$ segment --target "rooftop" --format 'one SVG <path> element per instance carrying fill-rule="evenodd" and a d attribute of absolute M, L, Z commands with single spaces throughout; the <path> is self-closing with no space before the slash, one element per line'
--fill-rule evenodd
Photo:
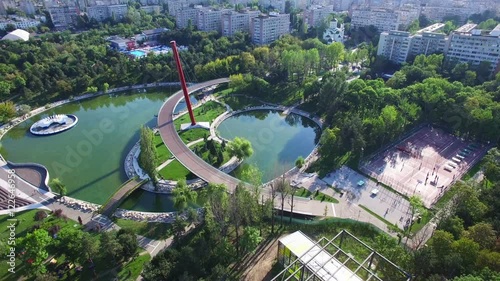
<path fill-rule="evenodd" d="M 435 24 L 428 26 L 422 29 L 417 31 L 417 33 L 432 32 L 434 32 L 440 29 L 446 25 L 442 23 L 435 23 Z"/>
<path fill-rule="evenodd" d="M 395 281 L 410 281 L 411 275 L 368 246 L 363 242 L 345 230 L 343 230 L 330 240 L 324 237 L 316 243 L 300 231 L 295 232 L 279 240 L 280 244 L 286 247 L 297 258 L 289 263 L 272 281 L 277 280 L 285 281 L 290 280 L 296 280 L 297 276 L 302 276 L 304 268 L 312 275 L 308 275 L 309 279 L 313 276 L 318 277 L 314 280 L 347 281 L 353 281 L 376 280 L 381 281 L 388 278 Z M 351 253 L 344 251 L 343 246 L 352 249 L 358 249 L 357 257 Z"/>
<path fill-rule="evenodd" d="M 466 24 L 462 26 L 455 30 L 455 32 L 462 33 L 468 33 L 472 31 L 472 30 L 478 25 L 473 23 L 469 23 L 467 24 Z"/>

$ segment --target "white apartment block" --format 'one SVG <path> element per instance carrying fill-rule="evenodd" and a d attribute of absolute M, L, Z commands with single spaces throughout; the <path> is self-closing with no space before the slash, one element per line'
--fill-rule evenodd
<path fill-rule="evenodd" d="M 333 6 L 311 6 L 311 7 L 304 11 L 304 18 L 309 26 L 312 27 L 316 27 L 321 25 L 328 17 L 332 12 L 333 14 Z"/>
<path fill-rule="evenodd" d="M 14 20 L 10 18 L 6 19 L 0 19 L 0 30 L 4 30 L 6 29 L 8 25 L 13 25 L 17 29 L 27 29 L 31 27 L 36 27 L 40 25 L 40 21 L 26 18 L 22 18 L 18 17 Z"/>
<path fill-rule="evenodd" d="M 458 16 L 461 21 L 465 22 L 469 15 L 474 13 L 468 8 L 463 6 L 459 7 L 449 6 L 421 6 L 421 14 L 426 16 L 429 20 L 434 21 L 442 21 L 444 17 Z"/>
<path fill-rule="evenodd" d="M 99 3 L 95 3 L 98 5 L 93 6 L 89 6 L 87 9 L 87 14 L 89 18 L 90 19 L 94 19 L 100 22 L 110 17 L 109 13 L 108 12 L 108 7 L 101 1 L 96 1 Z"/>
<path fill-rule="evenodd" d="M 124 4 L 120 4 L 118 5 L 109 5 L 108 8 L 108 13 L 110 17 L 115 17 L 115 18 L 120 20 L 124 18 L 127 15 L 128 11 L 128 6 Z"/>
<path fill-rule="evenodd" d="M 221 18 L 223 14 L 232 11 L 231 9 L 220 9 L 206 8 L 202 8 L 198 10 L 196 21 L 196 25 L 199 30 L 208 32 L 210 31 L 214 31 L 221 32 Z"/>
<path fill-rule="evenodd" d="M 409 32 L 399 31 L 390 31 L 388 32 L 382 32 L 380 36 L 377 54 L 378 56 L 382 56 L 393 62 L 401 64 L 407 61 L 411 43 L 411 37 Z"/>
<path fill-rule="evenodd" d="M 441 23 L 437 23 L 418 31 L 417 34 L 412 37 L 411 45 L 409 55 L 414 57 L 421 54 L 428 55 L 436 53 L 445 53 L 447 49 L 448 41 L 448 37 L 443 33 L 437 32 L 445 25 Z"/>
<path fill-rule="evenodd" d="M 196 6 L 193 8 L 184 8 L 177 12 L 175 17 L 176 19 L 176 24 L 178 28 L 186 28 L 188 25 L 190 21 L 193 26 L 197 24 L 197 19 L 198 9 L 202 7 L 200 6 Z"/>
<path fill-rule="evenodd" d="M 491 63 L 491 71 L 498 72 L 499 68 L 500 52 L 500 25 L 497 25 L 493 30 L 489 32 L 476 29 L 477 24 L 466 24 L 453 32 L 450 36 L 448 49 L 446 55 L 447 60 L 468 63 L 475 66 L 479 65 L 482 61 L 487 61 Z"/>
<path fill-rule="evenodd" d="M 260 11 L 254 11 L 248 10 L 250 11 L 239 12 L 233 11 L 227 12 L 222 15 L 221 22 L 222 26 L 221 27 L 221 31 L 223 36 L 233 36 L 237 32 L 250 32 L 250 24 L 253 19 L 254 18 L 260 15 Z"/>
<path fill-rule="evenodd" d="M 334 42 L 341 42 L 341 44 L 344 40 L 344 33 L 345 29 L 344 28 L 344 24 L 341 24 L 339 28 L 338 23 L 338 22 L 335 20 L 330 22 L 330 24 L 329 28 L 327 28 L 323 34 L 323 40 L 328 44 L 330 44 Z"/>
<path fill-rule="evenodd" d="M 416 56 L 421 54 L 428 55 L 435 53 L 444 53 L 446 50 L 448 39 L 445 34 L 437 32 L 445 25 L 441 23 L 437 23 L 418 31 L 415 35 L 411 35 L 409 32 L 397 31 L 382 32 L 379 41 L 377 55 L 383 56 L 392 61 L 399 64 L 406 62 L 408 58 Z"/>
<path fill-rule="evenodd" d="M 352 26 L 357 28 L 362 27 L 367 27 L 371 25 L 375 26 L 379 32 L 395 30 L 398 30 L 399 24 L 399 14 L 393 10 L 381 9 L 372 9 L 368 10 L 362 9 L 363 10 L 357 9 L 359 10 L 353 10 L 351 18 L 352 19 L 351 24 Z"/>
<path fill-rule="evenodd" d="M 252 41 L 256 44 L 261 45 L 268 44 L 276 40 L 281 36 L 290 33 L 290 14 L 285 14 L 271 13 L 268 15 L 261 15 L 253 19 L 252 23 L 251 28 Z"/>

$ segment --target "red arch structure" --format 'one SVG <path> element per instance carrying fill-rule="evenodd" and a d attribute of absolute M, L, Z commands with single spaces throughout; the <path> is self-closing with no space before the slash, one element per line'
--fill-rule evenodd
<path fill-rule="evenodd" d="M 196 124 L 196 120 L 195 120 L 190 100 L 189 95 L 187 88 L 184 74 L 180 60 L 179 54 L 177 48 L 176 43 L 175 41 L 171 41 L 170 43 L 172 47 L 174 58 L 175 59 L 179 77 L 184 96 L 184 97 L 189 114 L 191 122 L 191 126 L 197 125 Z"/>

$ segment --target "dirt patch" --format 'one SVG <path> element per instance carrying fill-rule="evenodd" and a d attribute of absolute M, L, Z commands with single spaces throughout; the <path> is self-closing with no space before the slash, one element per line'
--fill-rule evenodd
<path fill-rule="evenodd" d="M 278 247 L 278 241 L 281 237 L 270 240 L 265 242 L 267 242 L 257 249 L 255 253 L 247 259 L 245 259 L 246 267 L 241 276 L 241 280 L 246 281 L 253 281 L 270 280 L 274 277 L 271 273 L 271 270 L 277 257 Z"/>

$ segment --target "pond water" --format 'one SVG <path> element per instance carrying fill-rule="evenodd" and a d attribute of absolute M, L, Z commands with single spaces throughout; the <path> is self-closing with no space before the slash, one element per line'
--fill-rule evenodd
<path fill-rule="evenodd" d="M 156 115 L 162 105 L 175 89 L 143 93 L 134 93 L 115 95 L 106 95 L 64 105 L 28 119 L 9 131 L 1 140 L 1 154 L 8 160 L 19 163 L 32 162 L 39 163 L 48 168 L 51 178 L 59 177 L 67 187 L 68 196 L 96 203 L 102 204 L 127 180 L 123 166 L 124 159 L 134 144 L 139 140 L 139 128 L 145 124 L 151 127 L 156 125 Z M 276 168 L 289 170 L 298 156 L 306 157 L 312 150 L 319 136 L 319 128 L 310 120 L 294 114 L 284 117 L 274 111 L 257 111 L 232 117 L 222 123 L 218 129 L 221 136 L 230 139 L 239 136 L 251 140 L 255 153 L 244 162 L 257 165 L 264 172 L 264 180 L 270 180 L 275 174 Z M 171 196 L 146 192 L 138 189 L 122 203 L 121 208 L 154 212 L 174 210 Z M 31 125 L 42 118 L 54 114 L 75 114 L 79 119 L 77 126 L 65 132 L 49 136 L 34 136 L 28 131 Z M 184 109 L 186 105 L 181 101 L 176 111 Z M 190 98 L 193 104 L 197 102 L 194 96 Z"/>
<path fill-rule="evenodd" d="M 19 163 L 28 162 L 40 163 L 48 169 L 51 178 L 59 177 L 67 187 L 69 196 L 88 201 L 101 204 L 107 200 L 127 178 L 124 171 L 123 164 L 125 157 L 132 147 L 139 140 L 139 130 L 141 125 L 145 124 L 151 127 L 156 126 L 156 115 L 164 102 L 175 89 L 166 90 L 147 93 L 133 94 L 105 95 L 94 98 L 67 104 L 28 119 L 9 131 L 1 140 L 1 153 L 8 160 Z M 77 126 L 65 132 L 49 136 L 34 136 L 28 131 L 31 125 L 42 118 L 54 114 L 75 114 L 79 119 Z M 135 192 L 125 203 L 133 209 L 147 211 L 164 211 L 173 210 L 170 196 L 151 194 L 144 192 Z M 180 102 L 176 111 L 184 109 L 186 103 Z M 195 105 L 197 99 L 192 95 L 191 100 Z"/>
<path fill-rule="evenodd" d="M 257 166 L 262 173 L 263 182 L 266 182 L 280 175 L 294 166 L 296 159 L 300 156 L 306 158 L 313 150 L 321 134 L 321 129 L 311 120 L 296 114 L 290 114 L 283 116 L 281 112 L 270 110 L 261 110 L 259 111 L 250 111 L 233 116 L 223 121 L 217 129 L 219 136 L 231 140 L 237 137 L 243 137 L 251 142 L 254 152 L 252 156 L 244 160 L 244 164 L 251 164 Z"/>

